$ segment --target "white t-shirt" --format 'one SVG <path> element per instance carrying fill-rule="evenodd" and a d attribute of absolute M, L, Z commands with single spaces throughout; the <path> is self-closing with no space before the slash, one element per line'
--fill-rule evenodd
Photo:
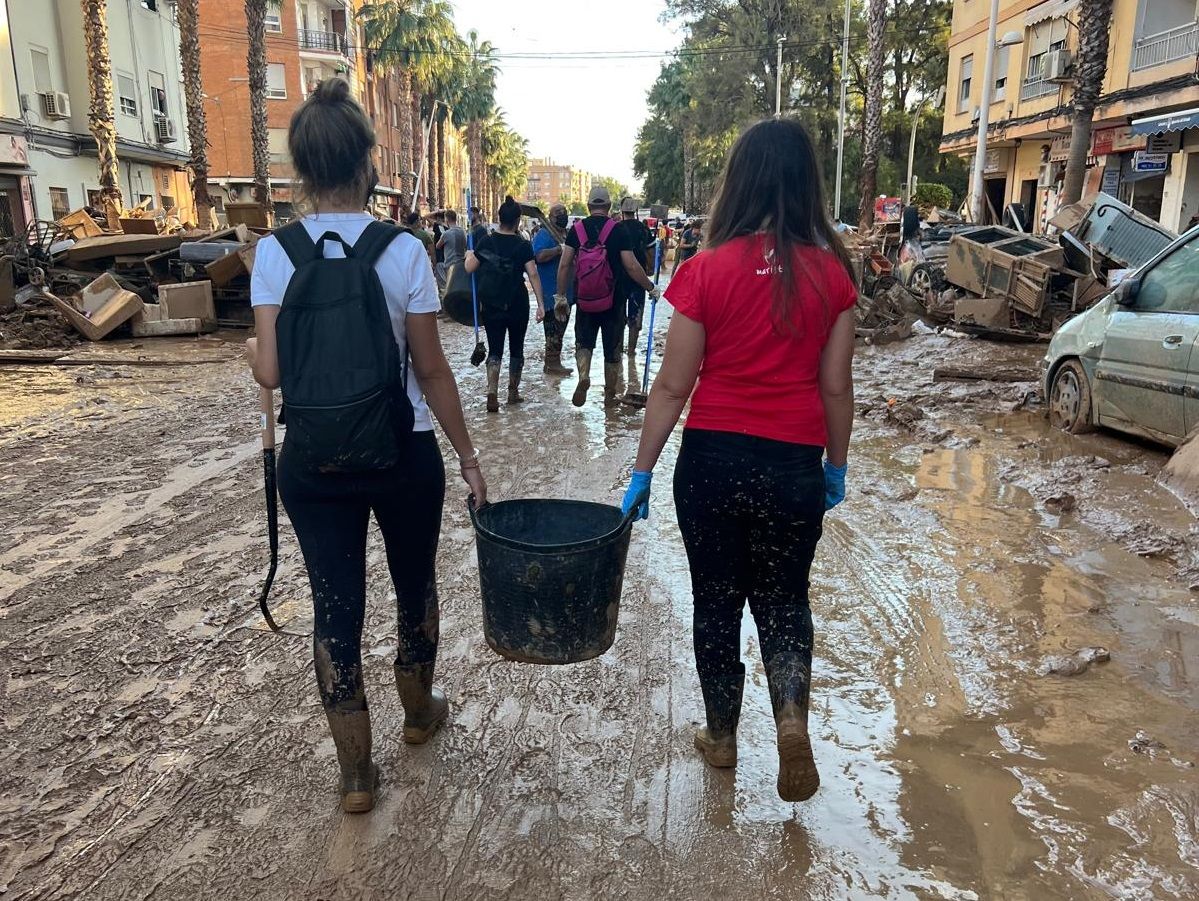
<path fill-rule="evenodd" d="M 380 278 L 391 318 L 393 333 L 402 354 L 406 347 L 406 313 L 435 313 L 440 310 L 440 300 L 432 268 L 424 245 L 410 234 L 401 234 L 394 239 L 378 260 L 375 268 Z M 251 301 L 253 306 L 281 305 L 295 268 L 276 238 L 272 236 L 258 242 L 251 282 Z M 347 245 L 353 246 L 374 218 L 365 213 L 327 214 L 308 215 L 301 221 L 314 241 L 329 230 L 337 233 Z M 434 427 L 417 378 L 409 367 L 407 389 L 415 414 L 414 431 L 430 431 Z M 326 258 L 342 258 L 345 254 L 339 244 L 329 241 L 323 245 Z"/>

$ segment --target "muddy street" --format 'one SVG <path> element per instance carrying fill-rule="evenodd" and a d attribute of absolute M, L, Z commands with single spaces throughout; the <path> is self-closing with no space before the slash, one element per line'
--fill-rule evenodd
<path fill-rule="evenodd" d="M 0 898 L 9 899 L 418 899 L 1183 898 L 1199 896 L 1199 692 L 1192 667 L 1199 651 L 1192 515 L 1153 480 L 1167 457 L 1158 449 L 1106 435 L 1076 437 L 1050 432 L 1028 382 L 933 381 L 933 368 L 953 364 L 1035 371 L 1041 349 L 924 334 L 891 346 L 860 348 L 856 364 L 858 414 L 847 502 L 828 517 L 812 579 L 817 635 L 812 716 L 822 790 L 806 804 L 781 803 L 775 791 L 774 727 L 751 619 L 742 630 L 750 668 L 736 772 L 706 770 L 690 739 L 703 710 L 690 651 L 690 580 L 667 485 L 679 436 L 667 450 L 649 521 L 635 527 L 616 646 L 601 659 L 561 669 L 506 663 L 485 646 L 465 487 L 451 479 L 438 562 L 442 610 L 441 674 L 451 701 L 451 722 L 427 747 L 400 744 L 401 711 L 392 679 L 395 610 L 380 540 L 371 535 L 366 674 L 383 782 L 376 810 L 359 818 L 339 812 L 334 753 L 311 674 L 311 607 L 298 549 L 286 521 L 274 602 L 286 632 L 274 636 L 261 625 L 255 602 L 267 562 L 255 389 L 230 339 L 155 344 L 154 352 L 187 365 L 123 366 L 147 350 L 106 344 L 105 362 L 84 367 L 0 367 L 0 817 Z M 572 381 L 545 381 L 533 350 L 525 405 L 488 417 L 468 331 L 444 327 L 494 499 L 550 496 L 617 501 L 631 468 L 640 413 L 569 406 Z"/>

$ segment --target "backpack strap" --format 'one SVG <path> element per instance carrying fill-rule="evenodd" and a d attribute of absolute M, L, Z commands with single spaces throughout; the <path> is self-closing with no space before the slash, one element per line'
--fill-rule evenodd
<path fill-rule="evenodd" d="M 297 220 L 275 231 L 274 235 L 292 263 L 297 270 L 317 258 L 317 247 L 300 220 Z"/>
<path fill-rule="evenodd" d="M 609 219 L 602 228 L 598 238 L 597 243 L 601 245 L 605 245 L 612 232 L 616 228 L 617 220 Z"/>
<path fill-rule="evenodd" d="M 404 230 L 393 224 L 380 221 L 374 221 L 369 224 L 354 246 L 354 257 L 372 269 L 387 248 Z"/>
<path fill-rule="evenodd" d="M 580 245 L 580 248 L 587 246 L 590 240 L 582 219 L 580 219 L 575 222 L 574 229 Z"/>

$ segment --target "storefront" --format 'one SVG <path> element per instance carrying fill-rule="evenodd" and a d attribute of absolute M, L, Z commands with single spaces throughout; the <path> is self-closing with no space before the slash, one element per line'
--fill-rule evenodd
<path fill-rule="evenodd" d="M 1141 212 L 1173 230 L 1182 232 L 1199 220 L 1199 108 L 1134 120 L 1128 128 L 1130 142 L 1135 139 L 1144 141 L 1140 148 L 1124 154 L 1121 166 L 1120 198 Z"/>
<path fill-rule="evenodd" d="M 13 135 L 0 135 L 0 241 L 24 232 L 30 222 L 35 219 L 30 178 L 34 173 L 29 164 L 27 143 L 25 137 Z"/>

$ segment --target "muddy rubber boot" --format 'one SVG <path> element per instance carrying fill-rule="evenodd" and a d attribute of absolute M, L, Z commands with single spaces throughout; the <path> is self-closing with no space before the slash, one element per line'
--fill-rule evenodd
<path fill-rule="evenodd" d="M 403 742 L 410 744 L 423 744 L 429 741 L 448 716 L 448 702 L 445 695 L 440 689 L 433 687 L 434 663 L 409 665 L 395 664 L 394 668 L 398 692 L 405 712 Z"/>
<path fill-rule="evenodd" d="M 615 405 L 618 392 L 622 366 L 618 363 L 613 364 L 605 363 L 604 368 L 605 383 L 604 388 L 604 404 L 606 407 Z"/>
<path fill-rule="evenodd" d="M 486 407 L 488 413 L 499 413 L 498 390 L 501 366 L 499 362 L 493 363 L 489 362 L 486 369 L 487 377 L 487 392 Z"/>
<path fill-rule="evenodd" d="M 507 403 L 510 405 L 519 404 L 524 402 L 524 398 L 520 395 L 519 390 L 523 367 L 517 367 L 510 370 L 508 384 Z"/>
<path fill-rule="evenodd" d="M 779 760 L 778 793 L 783 800 L 793 802 L 805 801 L 813 796 L 819 788 L 819 776 L 813 756 L 808 727 L 808 706 L 810 674 L 796 653 L 778 654 L 765 666 L 776 724 Z"/>
<path fill-rule="evenodd" d="M 578 369 L 579 381 L 572 397 L 572 404 L 577 407 L 585 406 L 587 394 L 591 384 L 590 379 L 590 373 L 593 351 L 586 349 L 576 349 L 576 361 Z"/>
<path fill-rule="evenodd" d="M 569 376 L 573 374 L 573 370 L 565 367 L 562 362 L 562 336 L 558 335 L 546 336 L 546 344 L 544 372 L 549 375 L 560 376 Z"/>
<path fill-rule="evenodd" d="M 707 725 L 696 730 L 694 737 L 695 746 L 702 754 L 709 766 L 719 768 L 735 767 L 737 760 L 736 731 L 741 709 L 745 674 L 743 665 L 739 672 L 701 679 L 701 688 L 703 692 Z"/>
<path fill-rule="evenodd" d="M 628 356 L 635 357 L 637 352 L 637 346 L 639 333 L 639 329 L 634 328 L 630 326 L 628 334 L 627 351 Z"/>
<path fill-rule="evenodd" d="M 365 709 L 345 711 L 333 707 L 325 710 L 336 749 L 341 774 L 340 783 L 342 809 L 347 813 L 365 813 L 373 808 L 375 791 L 378 779 L 378 770 L 371 760 L 371 728 L 369 711 Z"/>

